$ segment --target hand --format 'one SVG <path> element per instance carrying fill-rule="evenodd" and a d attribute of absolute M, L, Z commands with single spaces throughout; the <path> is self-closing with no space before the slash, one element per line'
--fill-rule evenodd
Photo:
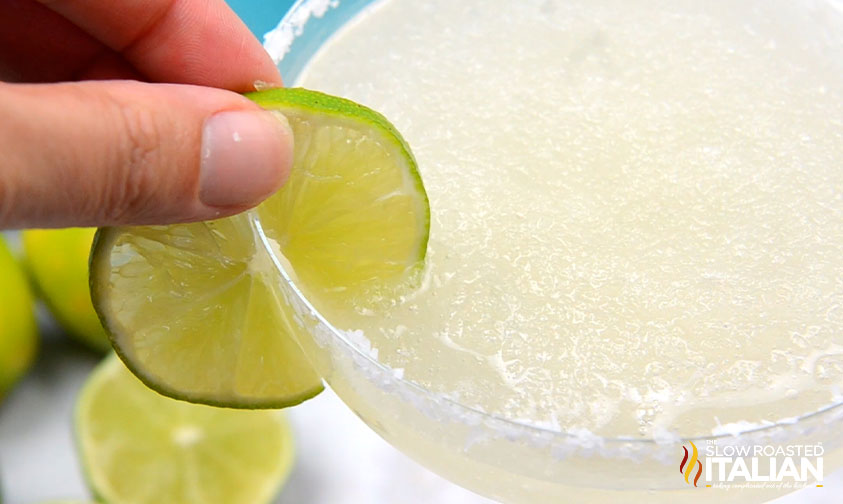
<path fill-rule="evenodd" d="M 0 116 L 0 228 L 159 224 L 209 219 L 234 214 L 255 205 L 278 189 L 288 175 L 292 159 L 292 133 L 284 118 L 264 111 L 237 93 L 253 90 L 255 80 L 281 86 L 281 75 L 260 44 L 222 0 L 1 0 L 0 5 L 0 80 Z"/>

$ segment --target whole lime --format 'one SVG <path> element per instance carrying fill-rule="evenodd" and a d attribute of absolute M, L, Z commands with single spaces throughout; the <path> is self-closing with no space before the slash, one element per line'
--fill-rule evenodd
<path fill-rule="evenodd" d="M 37 325 L 33 309 L 34 299 L 24 272 L 7 247 L 4 241 L 0 237 L 0 400 L 13 384 L 31 365 L 36 353 L 37 343 Z"/>
<path fill-rule="evenodd" d="M 74 337 L 96 350 L 105 351 L 110 348 L 109 341 L 92 305 L 88 283 L 88 258 L 96 228 L 69 228 L 49 230 L 36 229 L 23 231 L 22 236 L 26 264 L 43 299 L 58 322 Z"/>

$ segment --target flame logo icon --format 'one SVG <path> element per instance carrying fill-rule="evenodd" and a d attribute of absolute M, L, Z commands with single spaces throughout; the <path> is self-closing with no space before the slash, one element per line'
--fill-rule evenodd
<path fill-rule="evenodd" d="M 691 483 L 689 479 L 696 465 L 697 472 L 693 480 L 693 485 L 697 488 L 697 482 L 701 476 L 702 470 L 701 462 L 698 459 L 698 450 L 694 443 L 690 442 L 692 449 L 689 461 L 689 450 L 683 445 L 684 456 L 680 464 L 680 473 L 684 475 L 685 482 L 689 484 Z"/>

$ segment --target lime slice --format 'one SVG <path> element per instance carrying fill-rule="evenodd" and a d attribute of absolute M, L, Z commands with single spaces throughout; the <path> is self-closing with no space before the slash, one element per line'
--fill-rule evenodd
<path fill-rule="evenodd" d="M 25 274 L 0 237 L 0 401 L 11 387 L 30 366 L 35 356 L 37 345 L 37 326 L 33 306 L 33 295 L 29 287 Z"/>
<path fill-rule="evenodd" d="M 69 334 L 94 349 L 103 352 L 111 349 L 108 339 L 92 306 L 88 284 L 88 257 L 95 232 L 95 228 L 71 228 L 69 229 L 39 229 L 27 230 L 22 233 L 22 240 L 25 254 L 25 262 L 38 289 L 50 311 Z"/>
<path fill-rule="evenodd" d="M 290 471 L 294 456 L 291 431 L 281 411 L 246 411 L 216 408 L 169 399 L 150 390 L 134 377 L 116 357 L 111 355 L 90 376 L 79 397 L 76 408 L 76 438 L 82 464 L 92 491 L 104 502 L 141 504 L 180 503 L 260 504 L 270 501 L 280 488 Z"/>
<path fill-rule="evenodd" d="M 429 207 L 414 158 L 401 136 L 382 116 L 353 102 L 302 89 L 275 89 L 247 95 L 263 107 L 284 113 L 293 129 L 296 148 L 292 173 L 284 188 L 253 211 L 226 219 L 185 225 L 100 229 L 94 244 L 91 265 L 91 288 L 95 307 L 119 355 L 146 384 L 165 395 L 201 403 L 248 408 L 289 406 L 313 396 L 323 388 L 297 342 L 307 337 L 280 289 L 282 281 L 276 264 L 284 264 L 285 273 L 315 306 L 336 311 L 360 304 L 365 295 L 402 285 L 417 277 L 426 249 L 429 227 Z M 270 242 L 278 261 L 274 261 L 265 245 Z"/>

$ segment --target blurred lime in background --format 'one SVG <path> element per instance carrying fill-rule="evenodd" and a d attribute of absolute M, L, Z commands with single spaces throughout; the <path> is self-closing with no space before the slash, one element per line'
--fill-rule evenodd
<path fill-rule="evenodd" d="M 91 489 L 100 500 L 113 504 L 129 503 L 138 504 L 185 503 L 220 504 L 262 504 L 272 500 L 287 478 L 293 463 L 294 453 L 291 430 L 283 413 L 276 410 L 244 411 L 197 405 L 164 397 L 144 386 L 113 353 L 93 371 L 80 395 L 76 407 L 76 438 L 82 464 Z"/>
<path fill-rule="evenodd" d="M 13 384 L 31 365 L 36 353 L 37 343 L 37 326 L 33 307 L 34 299 L 23 270 L 13 256 L 0 236 L 0 401 L 4 397 Z"/>
<path fill-rule="evenodd" d="M 96 228 L 71 228 L 50 230 L 33 229 L 24 231 L 22 237 L 26 264 L 39 292 L 52 313 L 65 330 L 78 340 L 99 351 L 107 351 L 111 346 L 91 303 L 88 281 L 88 258 Z"/>

